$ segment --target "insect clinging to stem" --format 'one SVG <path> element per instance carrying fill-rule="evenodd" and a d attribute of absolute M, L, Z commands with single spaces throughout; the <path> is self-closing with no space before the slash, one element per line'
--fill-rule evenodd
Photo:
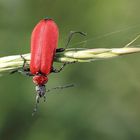
<path fill-rule="evenodd" d="M 49 18 L 45 18 L 40 21 L 39 22 L 34 28 L 32 32 L 31 39 L 31 54 L 30 67 L 28 70 L 26 67 L 26 61 L 22 55 L 21 56 L 24 61 L 23 68 L 24 75 L 33 76 L 33 82 L 35 83 L 36 87 L 36 106 L 34 110 L 34 112 L 35 112 L 37 108 L 37 104 L 39 103 L 39 99 L 43 97 L 45 101 L 45 93 L 50 91 L 51 90 L 46 90 L 45 85 L 48 81 L 48 75 L 53 72 L 56 73 L 60 72 L 66 65 L 68 63 L 63 63 L 63 65 L 59 68 L 61 69 L 55 69 L 53 66 L 53 62 L 55 55 L 56 52 L 61 52 L 66 50 L 64 49 L 67 48 L 71 39 L 74 34 L 80 34 L 85 36 L 86 34 L 83 32 L 75 31 L 71 31 L 68 37 L 68 40 L 65 47 L 66 48 L 57 48 L 58 44 L 59 30 L 57 25 L 54 21 L 54 20 Z M 71 87 L 72 85 L 70 86 L 64 86 L 61 88 L 53 88 L 56 89 L 62 89 L 66 87 Z M 18 72 L 21 72 L 19 69 Z"/>

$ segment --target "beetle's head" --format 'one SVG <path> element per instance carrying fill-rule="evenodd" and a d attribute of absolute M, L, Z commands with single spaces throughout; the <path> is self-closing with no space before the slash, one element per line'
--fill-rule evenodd
<path fill-rule="evenodd" d="M 37 94 L 40 98 L 45 96 L 46 90 L 45 85 L 36 85 L 36 89 L 35 87 Z"/>
<path fill-rule="evenodd" d="M 45 96 L 46 90 L 45 85 L 36 85 L 36 89 L 35 87 L 36 91 L 36 102 L 35 107 L 32 114 L 33 115 L 36 113 L 39 102 L 40 98 L 42 98 L 43 96 L 45 102 Z"/>

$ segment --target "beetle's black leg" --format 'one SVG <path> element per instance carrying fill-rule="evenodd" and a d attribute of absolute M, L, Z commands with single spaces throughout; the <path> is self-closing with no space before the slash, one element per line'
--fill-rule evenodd
<path fill-rule="evenodd" d="M 73 35 L 78 34 L 85 36 L 86 36 L 86 33 L 78 31 L 70 31 L 70 33 L 69 33 L 67 42 L 65 46 L 65 48 L 68 48 L 68 46 L 73 36 Z"/>
<path fill-rule="evenodd" d="M 56 52 L 62 52 L 66 50 L 63 48 L 58 48 L 57 47 Z"/>
<path fill-rule="evenodd" d="M 23 63 L 22 69 L 25 65 L 26 61 L 26 59 L 21 55 L 20 55 L 24 62 Z M 15 74 L 13 73 L 19 72 L 19 71 L 18 67 L 17 69 L 11 71 L 10 74 Z"/>
<path fill-rule="evenodd" d="M 73 35 L 78 34 L 85 36 L 86 36 L 86 33 L 78 31 L 70 31 L 70 33 L 69 33 L 67 42 L 65 46 L 65 48 L 60 48 L 56 49 L 56 52 L 61 52 L 65 51 L 66 48 L 68 48 L 68 46 L 73 36 Z M 71 64 L 69 63 L 65 63 L 59 68 L 61 69 L 58 69 L 52 68 L 52 71 L 51 72 L 57 73 L 63 70 L 63 69 L 66 65 L 67 64 Z M 76 62 L 71 62 L 74 63 Z"/>
<path fill-rule="evenodd" d="M 78 61 L 75 61 L 71 62 L 67 62 L 63 63 L 63 65 L 58 69 L 57 69 L 53 67 L 52 68 L 51 72 L 56 73 L 58 73 L 62 71 L 67 64 L 77 63 L 76 62 Z"/>
<path fill-rule="evenodd" d="M 10 74 L 13 74 L 17 72 L 23 74 L 21 75 L 29 76 L 33 76 L 33 74 L 31 74 L 29 69 L 23 70 L 25 69 L 18 69 L 11 71 Z"/>
<path fill-rule="evenodd" d="M 22 67 L 24 70 L 27 69 L 26 66 L 26 62 L 27 60 L 21 55 L 20 55 L 23 60 L 23 66 Z"/>
<path fill-rule="evenodd" d="M 27 60 L 21 55 L 20 55 L 24 62 L 23 61 L 23 65 L 22 68 L 18 68 L 10 72 L 10 74 L 14 74 L 14 73 L 18 72 L 24 75 L 29 76 L 34 76 L 30 73 L 30 69 L 26 67 L 26 62 Z"/>
<path fill-rule="evenodd" d="M 66 65 L 68 63 L 64 63 L 59 69 L 57 69 L 53 67 L 52 68 L 51 72 L 56 73 L 58 73 L 63 70 L 63 69 Z"/>
<path fill-rule="evenodd" d="M 66 47 L 67 49 L 70 42 L 72 39 L 73 35 L 78 34 L 85 36 L 86 36 L 86 33 L 78 31 L 70 31 L 69 35 L 68 36 L 67 42 L 66 43 L 65 48 L 58 48 L 57 47 L 56 52 L 61 52 L 65 51 Z"/>

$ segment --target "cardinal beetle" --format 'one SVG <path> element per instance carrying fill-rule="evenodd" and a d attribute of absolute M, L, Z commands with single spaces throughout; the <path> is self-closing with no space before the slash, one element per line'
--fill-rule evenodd
<path fill-rule="evenodd" d="M 48 75 L 52 72 L 57 73 L 61 71 L 67 63 L 65 63 L 59 68 L 61 69 L 55 69 L 53 66 L 53 62 L 55 55 L 56 52 L 61 52 L 65 50 L 64 48 L 57 48 L 58 44 L 58 40 L 59 32 L 58 28 L 56 24 L 53 19 L 48 18 L 46 18 L 42 20 L 34 27 L 31 37 L 31 52 L 30 69 L 28 70 L 25 68 L 26 60 L 21 56 L 24 60 L 23 68 L 26 75 L 33 76 L 33 82 L 35 83 L 36 87 L 36 94 L 37 92 L 36 99 L 36 107 L 34 111 L 36 111 L 37 107 L 38 102 L 39 104 L 39 99 L 43 96 L 45 100 L 45 96 L 46 90 L 45 85 L 48 81 Z M 85 35 L 85 33 L 77 31 L 71 31 L 68 37 L 68 40 L 66 45 L 66 49 L 72 37 L 75 33 L 78 33 L 82 35 Z"/>

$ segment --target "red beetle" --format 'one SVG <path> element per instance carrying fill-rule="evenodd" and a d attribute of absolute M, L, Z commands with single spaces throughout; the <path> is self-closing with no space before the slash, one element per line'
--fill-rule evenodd
<path fill-rule="evenodd" d="M 45 85 L 47 83 L 48 79 L 48 75 L 52 72 L 53 72 L 57 73 L 61 71 L 66 64 L 66 63 L 63 64 L 59 70 L 53 68 L 53 60 L 56 52 L 61 52 L 65 50 L 66 49 L 61 48 L 57 49 L 59 32 L 56 23 L 51 19 L 47 18 L 42 20 L 34 27 L 31 37 L 31 52 L 30 69 L 28 69 L 25 67 L 26 61 L 23 56 L 20 56 L 24 59 L 23 70 L 23 71 L 18 69 L 12 72 L 13 73 L 17 71 L 30 76 L 33 76 L 33 81 L 36 85 L 36 93 L 37 91 L 36 100 L 36 107 L 34 111 L 36 111 L 37 107 L 37 103 L 39 103 L 39 98 L 44 97 L 45 100 L 45 94 L 46 90 Z M 77 31 L 71 31 L 69 35 L 68 40 L 66 46 L 67 47 L 73 35 L 73 34 L 78 33 L 82 35 L 85 35 L 85 33 Z M 70 87 L 72 86 L 66 86 L 64 87 L 58 87 L 61 88 Z M 58 89 L 58 88 L 54 88 L 54 89 Z"/>

